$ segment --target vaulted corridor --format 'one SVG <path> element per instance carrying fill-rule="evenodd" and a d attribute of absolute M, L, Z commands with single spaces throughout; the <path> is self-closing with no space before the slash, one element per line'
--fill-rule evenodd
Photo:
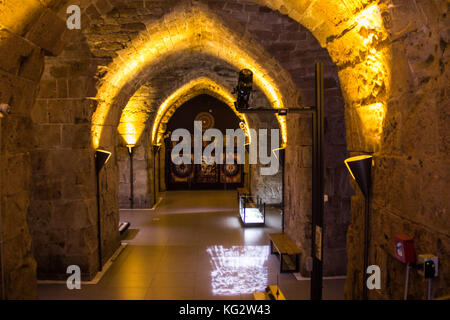
<path fill-rule="evenodd" d="M 38 291 L 39 299 L 149 299 L 153 300 L 180 299 L 186 300 L 199 299 L 203 300 L 218 299 L 253 299 L 253 291 L 263 291 L 267 285 L 277 283 L 277 274 L 280 288 L 287 299 L 309 299 L 309 280 L 297 280 L 293 274 L 279 274 L 279 259 L 270 253 L 268 233 L 279 232 L 281 220 L 279 209 L 271 208 L 267 214 L 266 228 L 242 228 L 237 212 L 236 191 L 172 191 L 167 193 L 156 210 L 121 210 L 121 219 L 132 224 L 122 242 L 128 244 L 111 265 L 97 285 L 91 284 L 82 284 L 82 290 L 67 290 L 66 284 L 39 284 Z M 344 299 L 344 279 L 324 280 L 324 299 Z"/>
<path fill-rule="evenodd" d="M 450 298 L 450 85 L 449 59 L 450 23 L 450 0 L 0 0 L 0 300 L 69 299 L 248 299 L 277 282 L 279 262 L 269 251 L 269 245 L 287 259 L 278 283 L 287 299 L 412 300 Z M 259 296 L 263 300 L 275 300 L 268 292 Z M 122 234 L 123 222 L 131 222 L 130 228 Z M 82 290 L 72 288 L 82 281 Z"/>

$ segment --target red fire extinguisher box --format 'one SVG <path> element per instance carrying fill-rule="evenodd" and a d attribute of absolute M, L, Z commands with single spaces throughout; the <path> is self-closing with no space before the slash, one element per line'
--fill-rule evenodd
<path fill-rule="evenodd" d="M 402 234 L 396 234 L 392 237 L 394 238 L 394 243 L 395 249 L 394 247 L 395 256 L 397 259 L 404 263 L 414 263 L 415 261 L 415 256 L 413 238 L 409 237 L 408 235 Z"/>

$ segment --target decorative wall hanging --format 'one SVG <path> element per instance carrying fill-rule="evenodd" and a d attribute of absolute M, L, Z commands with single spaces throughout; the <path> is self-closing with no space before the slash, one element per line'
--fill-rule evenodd
<path fill-rule="evenodd" d="M 211 113 L 207 112 L 201 112 L 197 114 L 195 118 L 195 121 L 201 121 L 202 123 L 202 131 L 205 131 L 214 127 L 215 121 L 214 117 Z"/>

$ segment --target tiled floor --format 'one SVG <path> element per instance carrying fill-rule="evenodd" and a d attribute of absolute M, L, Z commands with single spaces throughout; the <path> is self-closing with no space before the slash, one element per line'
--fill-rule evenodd
<path fill-rule="evenodd" d="M 269 284 L 276 284 L 278 275 L 279 286 L 287 299 L 309 299 L 309 281 L 299 281 L 291 274 L 279 274 L 279 259 L 269 253 L 268 233 L 280 232 L 281 219 L 279 210 L 272 209 L 267 211 L 266 226 L 259 228 L 242 228 L 237 213 L 236 193 L 232 191 L 179 191 L 168 192 L 156 211 L 142 210 L 121 210 L 121 220 L 130 222 L 131 226 L 122 240 L 128 244 L 97 285 L 83 285 L 81 290 L 68 290 L 64 284 L 39 284 L 38 289 L 39 299 L 241 299 L 252 299 L 252 292 L 256 289 L 261 291 Z M 324 280 L 324 299 L 343 299 L 344 280 Z"/>

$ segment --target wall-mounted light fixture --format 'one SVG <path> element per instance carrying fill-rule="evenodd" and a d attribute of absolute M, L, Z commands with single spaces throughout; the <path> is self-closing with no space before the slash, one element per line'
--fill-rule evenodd
<path fill-rule="evenodd" d="M 344 161 L 352 177 L 357 183 L 359 187 L 365 198 L 365 225 L 364 248 L 363 284 L 363 299 L 367 301 L 367 283 L 366 285 L 367 277 L 368 258 L 369 244 L 369 224 L 370 226 L 369 208 L 371 184 L 371 170 L 373 163 L 373 157 L 370 155 L 362 155 L 349 158 Z"/>
<path fill-rule="evenodd" d="M 96 170 L 98 174 L 103 167 L 108 161 L 111 155 L 111 152 L 103 150 L 96 150 L 95 156 L 95 160 Z"/>
<path fill-rule="evenodd" d="M 99 174 L 101 170 L 111 157 L 111 152 L 103 150 L 96 150 L 95 155 L 96 178 L 97 186 L 97 218 L 98 240 L 98 249 L 99 267 L 99 271 L 102 271 L 102 248 L 101 227 L 101 219 L 100 196 L 100 187 Z"/>

